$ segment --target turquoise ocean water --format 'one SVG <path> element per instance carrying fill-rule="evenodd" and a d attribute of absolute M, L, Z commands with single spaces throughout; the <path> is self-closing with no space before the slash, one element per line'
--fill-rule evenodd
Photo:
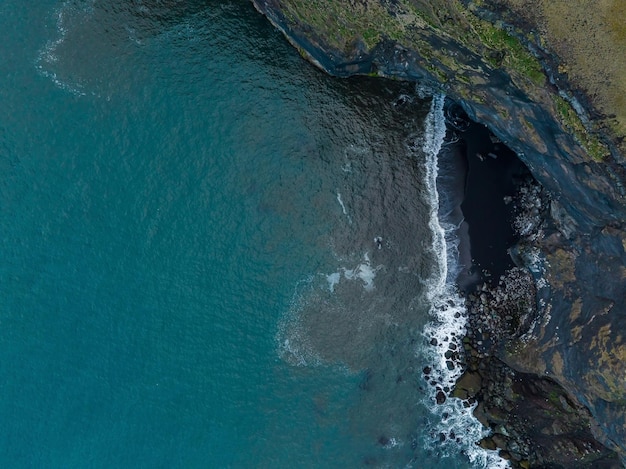
<path fill-rule="evenodd" d="M 441 144 L 441 120 L 429 98 L 420 99 L 413 85 L 366 79 L 336 80 L 309 66 L 246 1 L 40 1 L 27 5 L 16 0 L 3 0 L 0 13 L 0 466 L 22 468 L 145 467 L 216 468 L 367 467 L 463 468 L 486 464 L 484 458 L 469 462 L 474 443 L 449 438 L 445 411 L 433 409 L 433 392 L 422 376 L 424 366 L 435 366 L 425 331 L 432 331 L 432 305 L 443 298 L 442 245 L 433 216 L 433 167 L 427 149 Z M 465 432 L 476 434 L 464 416 Z"/>

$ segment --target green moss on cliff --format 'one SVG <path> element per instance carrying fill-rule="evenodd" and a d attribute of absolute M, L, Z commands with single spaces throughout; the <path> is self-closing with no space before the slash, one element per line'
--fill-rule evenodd
<path fill-rule="evenodd" d="M 553 95 L 553 100 L 559 117 L 564 127 L 575 136 L 578 141 L 585 149 L 592 159 L 597 162 L 603 161 L 609 154 L 608 147 L 600 141 L 598 137 L 589 133 L 582 122 L 580 118 L 569 102 L 557 95 Z"/>
<path fill-rule="evenodd" d="M 616 135 L 623 133 L 621 116 L 609 116 L 592 127 L 584 125 L 575 111 L 567 101 L 545 89 L 546 77 L 540 62 L 527 48 L 521 32 L 507 29 L 502 24 L 489 22 L 475 14 L 476 2 L 465 3 L 460 0 L 277 0 L 288 21 L 324 48 L 332 48 L 351 58 L 368 51 L 385 38 L 395 41 L 403 47 L 415 51 L 425 59 L 421 64 L 438 82 L 445 83 L 450 91 L 469 101 L 480 102 L 478 94 L 482 85 L 489 86 L 489 78 L 493 70 L 499 69 L 505 71 L 516 86 L 531 100 L 552 108 L 554 114 L 560 121 L 565 131 L 573 135 L 592 161 L 601 162 L 611 155 L 608 148 L 598 136 L 600 130 Z M 527 125 L 529 138 L 536 140 L 537 134 Z M 618 36 L 625 27 L 616 23 L 614 28 Z M 432 41 L 433 36 L 452 46 L 442 47 L 440 41 Z"/>
<path fill-rule="evenodd" d="M 486 60 L 494 67 L 504 67 L 514 73 L 527 78 L 537 85 L 543 85 L 545 81 L 545 75 L 539 62 L 518 39 L 502 28 L 479 18 L 466 8 L 459 0 L 453 2 L 457 11 L 468 23 L 478 38 L 478 43 L 490 49 L 485 55 Z M 477 42 L 467 37 L 465 41 L 471 44 Z"/>
<path fill-rule="evenodd" d="M 346 50 L 360 39 L 369 50 L 381 40 L 381 34 L 398 41 L 403 35 L 403 24 L 391 16 L 385 7 L 377 0 L 364 0 L 360 2 L 351 2 L 344 0 L 286 0 L 282 2 L 285 8 L 284 12 L 288 19 L 297 23 L 305 24 L 312 28 L 318 36 L 329 42 L 330 46 L 342 51 Z"/>
<path fill-rule="evenodd" d="M 390 4 L 375 0 L 281 0 L 285 14 L 290 21 L 309 27 L 330 46 L 341 51 L 351 50 L 359 41 L 370 51 L 383 37 L 394 40 L 406 47 L 418 50 L 424 57 L 436 59 L 447 68 L 434 74 L 440 78 L 447 74 L 459 72 L 468 67 L 463 58 L 452 57 L 446 51 L 432 46 L 426 38 L 436 30 L 436 35 L 457 40 L 479 56 L 485 56 L 488 64 L 495 68 L 503 67 L 513 75 L 525 78 L 537 84 L 543 84 L 545 77 L 537 59 L 529 53 L 520 41 L 503 29 L 478 18 L 457 0 L 437 0 L 426 2 L 419 0 L 399 0 Z"/>
<path fill-rule="evenodd" d="M 538 46 L 556 55 L 561 80 L 567 79 L 567 87 L 587 96 L 593 105 L 594 130 L 604 132 L 622 152 L 626 155 L 626 53 L 626 0 L 604 0 L 597 2 L 586 0 L 484 0 L 484 10 L 494 13 L 509 24 L 519 25 L 524 29 L 539 32 L 530 42 L 538 41 Z M 478 0 L 462 0 L 467 4 L 477 4 Z"/>

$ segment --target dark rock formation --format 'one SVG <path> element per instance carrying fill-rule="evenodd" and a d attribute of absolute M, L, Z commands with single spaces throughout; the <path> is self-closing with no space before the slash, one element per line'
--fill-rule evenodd
<path fill-rule="evenodd" d="M 485 449 L 499 449 L 501 455 L 511 462 L 512 467 L 547 467 L 556 468 L 585 467 L 621 467 L 617 453 L 598 440 L 591 428 L 592 419 L 589 410 L 551 378 L 517 371 L 497 358 L 511 353 L 511 346 L 527 339 L 527 333 L 540 319 L 540 309 L 536 299 L 538 286 L 544 282 L 539 272 L 535 273 L 538 282 L 528 268 L 511 267 L 496 280 L 488 273 L 478 285 L 469 288 L 466 301 L 468 313 L 467 333 L 463 341 L 465 352 L 463 364 L 466 370 L 457 383 L 452 395 L 477 405 L 474 414 L 494 435 L 479 442 Z M 512 192 L 487 182 L 483 177 L 491 171 L 498 170 L 493 163 L 506 158 L 506 153 L 498 151 L 492 155 L 498 159 L 485 158 L 477 164 L 480 171 L 475 179 L 468 178 L 466 193 L 480 192 L 484 200 L 506 198 L 511 210 L 500 219 L 490 223 L 494 230 L 501 231 L 497 225 L 513 225 L 518 235 L 515 247 L 517 253 L 534 245 L 544 238 L 546 227 L 545 219 L 551 203 L 547 192 L 527 173 L 500 171 L 498 178 L 505 179 L 513 177 L 517 188 Z M 464 211 L 468 225 L 484 225 L 482 208 L 469 206 Z M 480 231 L 473 237 L 472 250 L 492 241 L 483 237 Z M 467 159 L 480 160 L 467 145 Z M 467 137 L 463 134 L 457 145 Z M 529 265 L 536 268 L 536 262 Z"/>
<path fill-rule="evenodd" d="M 561 386 L 551 379 L 515 371 L 496 358 L 491 357 L 480 361 L 462 376 L 455 391 L 456 397 L 476 399 L 479 403 L 473 413 L 483 424 L 492 429 L 492 434 L 479 443 L 483 448 L 500 450 L 500 455 L 511 462 L 512 466 L 521 468 L 544 467 L 573 469 L 590 467 L 599 468 L 620 468 L 621 464 L 617 455 L 595 439 L 591 429 L 593 420 L 588 410 L 571 399 Z"/>
<path fill-rule="evenodd" d="M 338 76 L 372 74 L 416 81 L 441 91 L 460 103 L 473 120 L 486 124 L 494 134 L 520 155 L 538 181 L 557 197 L 584 232 L 611 222 L 621 222 L 626 216 L 625 195 L 626 172 L 622 166 L 624 158 L 618 149 L 619 137 L 600 136 L 585 128 L 586 116 L 578 117 L 579 104 L 566 91 L 557 89 L 552 65 L 557 59 L 528 38 L 530 31 L 518 30 L 501 22 L 498 27 L 474 14 L 473 3 L 450 0 L 388 2 L 380 0 L 321 2 L 317 0 L 302 2 L 295 0 L 252 0 L 256 7 L 272 21 L 303 54 L 329 73 Z M 527 52 L 525 45 L 531 46 L 537 57 Z M 496 22 L 498 15 L 484 15 Z"/>

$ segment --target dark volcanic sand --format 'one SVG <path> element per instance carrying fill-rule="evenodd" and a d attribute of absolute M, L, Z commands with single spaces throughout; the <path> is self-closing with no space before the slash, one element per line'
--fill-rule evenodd
<path fill-rule="evenodd" d="M 463 191 L 462 202 L 452 210 L 447 208 L 449 220 L 459 226 L 457 233 L 459 240 L 459 263 L 461 267 L 457 280 L 461 288 L 469 291 L 479 282 L 485 281 L 496 284 L 503 273 L 514 265 L 508 250 L 518 239 L 512 227 L 513 203 L 506 203 L 504 198 L 515 196 L 517 182 L 529 174 L 528 168 L 518 159 L 515 153 L 493 136 L 485 126 L 471 121 L 463 115 L 463 124 L 454 129 L 454 122 L 449 127 L 448 134 L 450 143 L 445 146 L 440 157 L 440 162 L 446 165 L 454 164 L 458 169 L 457 175 L 462 174 L 457 180 L 456 189 L 449 183 L 443 190 Z M 463 184 L 464 175 L 464 189 L 459 189 Z"/>

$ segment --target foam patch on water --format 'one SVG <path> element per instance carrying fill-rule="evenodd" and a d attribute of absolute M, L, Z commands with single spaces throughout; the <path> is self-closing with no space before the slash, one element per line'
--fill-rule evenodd
<path fill-rule="evenodd" d="M 336 272 L 325 276 L 327 280 L 328 284 L 329 292 L 333 293 L 334 291 L 335 286 L 340 282 L 341 277 L 341 273 L 340 272 Z"/>
<path fill-rule="evenodd" d="M 365 252 L 363 256 L 363 262 L 359 263 L 356 267 L 350 269 L 343 267 L 336 272 L 326 275 L 328 286 L 331 293 L 334 292 L 335 286 L 338 285 L 342 278 L 349 281 L 360 280 L 364 289 L 369 292 L 375 289 L 374 280 L 378 271 L 384 268 L 384 266 L 380 265 L 373 267 L 370 260 L 369 253 Z"/>
<path fill-rule="evenodd" d="M 276 337 L 279 356 L 288 363 L 295 366 L 318 366 L 324 363 L 317 350 L 324 351 L 312 345 L 310 325 L 305 326 L 305 321 L 311 318 L 304 311 L 319 313 L 319 308 L 329 308 L 327 301 L 333 302 L 332 298 L 339 302 L 334 304 L 344 304 L 346 291 L 354 292 L 360 290 L 368 296 L 375 290 L 375 279 L 379 271 L 385 268 L 384 265 L 372 265 L 369 253 L 365 252 L 358 263 L 350 268 L 343 266 L 328 274 L 324 273 L 319 273 L 300 282 L 297 286 L 288 311 L 280 321 Z M 343 290 L 338 300 L 336 289 L 339 284 L 343 285 Z M 337 363 L 325 363 L 331 365 Z"/>
<path fill-rule="evenodd" d="M 303 308 L 306 301 L 306 297 L 305 292 L 312 288 L 313 276 L 298 284 L 290 305 L 289 312 L 283 317 L 278 326 L 278 330 L 276 336 L 279 357 L 288 363 L 294 366 L 304 367 L 311 366 L 319 366 L 322 362 L 319 356 L 313 349 L 311 345 L 307 334 L 303 329 L 299 312 Z"/>
<path fill-rule="evenodd" d="M 429 225 L 433 233 L 433 250 L 438 259 L 437 270 L 429 281 L 429 299 L 432 306 L 431 311 L 432 321 L 425 326 L 424 333 L 428 346 L 426 350 L 431 366 L 427 375 L 429 383 L 427 399 L 429 407 L 436 419 L 431 429 L 432 440 L 427 444 L 431 447 L 437 446 L 441 449 L 442 455 L 458 453 L 460 446 L 471 462 L 477 466 L 490 469 L 510 467 L 508 462 L 499 457 L 498 452 L 481 449 L 476 443 L 489 433 L 472 414 L 474 407 L 459 399 L 447 397 L 442 404 L 434 404 L 448 394 L 463 371 L 458 362 L 445 356 L 448 350 L 463 351 L 462 339 L 466 331 L 467 314 L 464 300 L 457 291 L 449 276 L 449 269 L 456 260 L 457 251 L 452 227 L 443 227 L 439 219 L 439 197 L 436 184 L 438 169 L 438 156 L 444 141 L 446 132 L 444 110 L 444 96 L 433 96 L 430 112 L 426 119 L 424 133 L 421 143 L 421 153 L 426 157 L 426 180 L 431 198 L 431 213 Z M 408 145 L 411 151 L 420 150 L 417 141 Z"/>
<path fill-rule="evenodd" d="M 374 281 L 377 271 L 383 267 L 379 266 L 372 268 L 368 252 L 366 252 L 363 257 L 363 262 L 359 264 L 353 269 L 343 269 L 344 277 L 349 280 L 360 279 L 363 283 L 363 288 L 368 291 L 372 291 L 374 288 Z"/>
<path fill-rule="evenodd" d="M 95 0 L 86 1 L 78 5 L 76 1 L 67 0 L 55 11 L 56 21 L 57 38 L 48 41 L 40 51 L 35 61 L 35 66 L 39 73 L 47 78 L 51 79 L 56 86 L 63 90 L 78 96 L 84 96 L 86 93 L 82 84 L 77 82 L 72 83 L 61 79 L 55 71 L 53 71 L 53 66 L 59 61 L 58 52 L 59 48 L 65 41 L 69 32 L 73 25 L 86 21 L 93 13 Z"/>

